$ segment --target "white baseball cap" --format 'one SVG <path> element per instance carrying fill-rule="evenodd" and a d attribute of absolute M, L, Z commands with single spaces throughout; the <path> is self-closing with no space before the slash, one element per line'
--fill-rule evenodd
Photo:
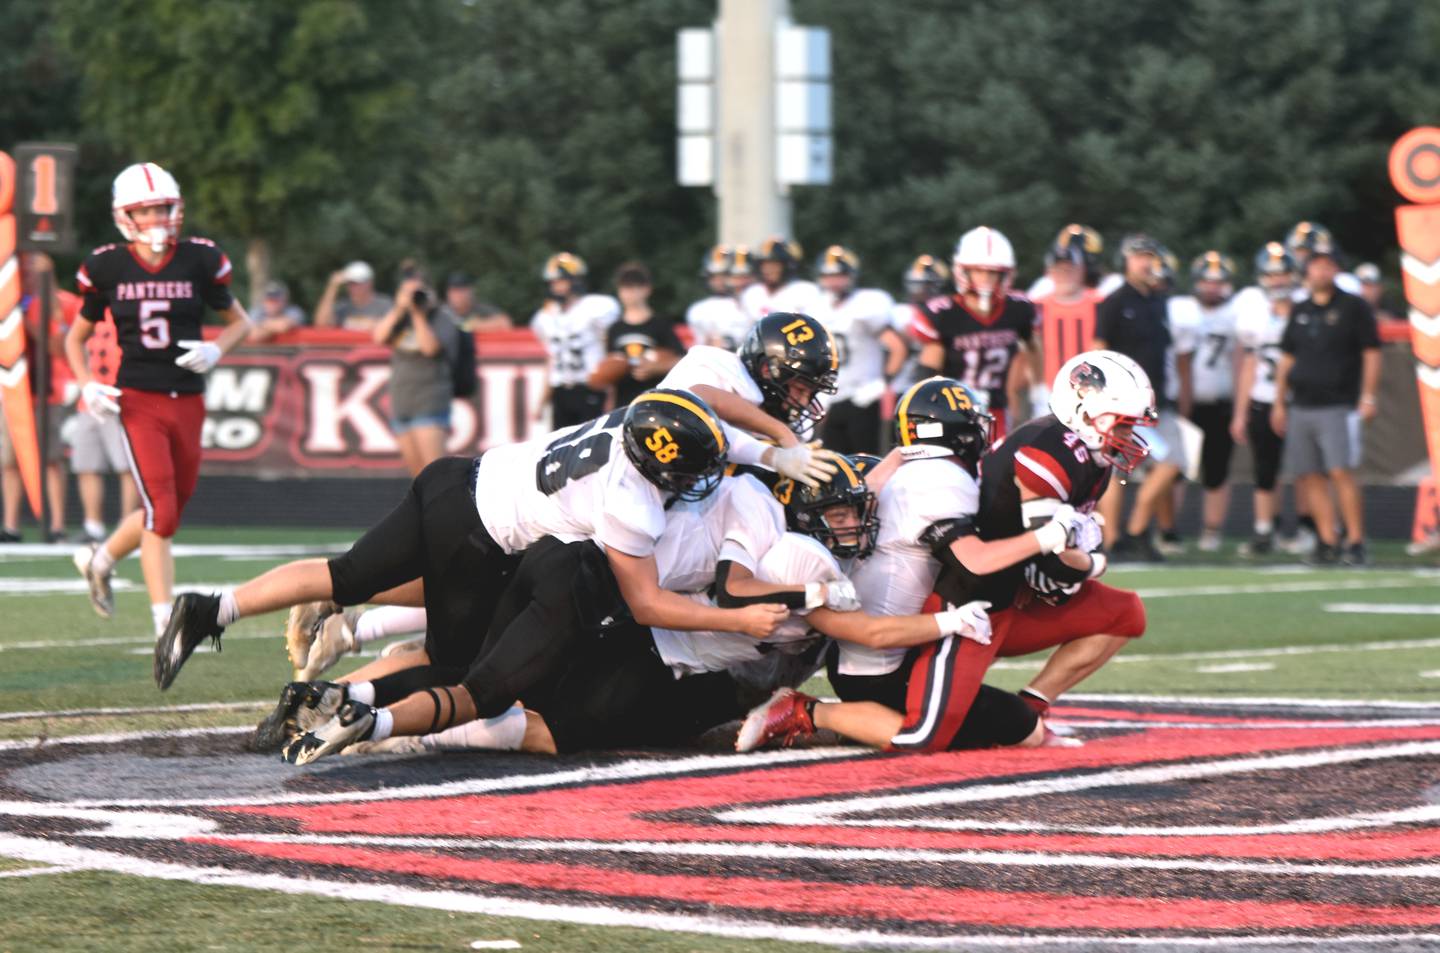
<path fill-rule="evenodd" d="M 373 283 L 374 273 L 370 265 L 363 261 L 356 260 L 347 264 L 343 270 L 344 280 L 349 283 Z"/>

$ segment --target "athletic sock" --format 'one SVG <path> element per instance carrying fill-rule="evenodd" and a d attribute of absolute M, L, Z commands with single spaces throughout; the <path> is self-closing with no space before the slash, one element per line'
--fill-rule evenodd
<path fill-rule="evenodd" d="M 376 710 L 374 724 L 371 731 L 366 740 L 375 741 L 382 741 L 391 736 L 394 726 L 394 719 L 392 714 L 386 707 Z"/>
<path fill-rule="evenodd" d="M 347 700 L 351 700 L 373 706 L 375 699 L 375 688 L 373 682 L 367 681 L 347 683 Z"/>
<path fill-rule="evenodd" d="M 110 553 L 106 545 L 102 543 L 96 550 L 91 560 L 91 566 L 94 571 L 102 575 L 107 575 L 112 571 L 115 564 L 115 559 Z"/>
<path fill-rule="evenodd" d="M 1269 536 L 1274 530 L 1273 521 L 1261 521 L 1257 520 L 1254 525 L 1255 533 L 1262 536 Z"/>
<path fill-rule="evenodd" d="M 167 603 L 157 603 L 151 605 L 152 618 L 157 638 L 163 633 L 169 621 L 171 613 L 171 604 Z"/>
<path fill-rule="evenodd" d="M 227 587 L 219 592 L 219 605 L 217 615 L 217 623 L 223 627 L 229 626 L 239 618 L 239 612 L 233 588 Z"/>
<path fill-rule="evenodd" d="M 103 538 L 105 535 L 105 527 L 103 522 L 86 520 L 83 524 L 83 529 L 86 535 L 93 538 Z"/>
<path fill-rule="evenodd" d="M 490 719 L 473 721 L 447 728 L 443 731 L 422 737 L 421 744 L 429 750 L 458 749 L 518 750 L 522 747 L 526 726 L 526 715 L 523 708 L 514 706 L 501 715 Z"/>
<path fill-rule="evenodd" d="M 426 631 L 426 611 L 423 607 L 381 606 L 366 611 L 359 616 L 354 628 L 354 634 L 357 644 L 363 644 L 394 635 L 422 633 Z"/>

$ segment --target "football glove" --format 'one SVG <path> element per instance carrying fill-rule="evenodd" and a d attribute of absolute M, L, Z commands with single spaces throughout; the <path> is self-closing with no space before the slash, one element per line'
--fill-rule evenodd
<path fill-rule="evenodd" d="M 223 354 L 219 346 L 211 342 L 191 340 L 177 341 L 178 346 L 187 352 L 174 360 L 176 365 L 197 374 L 205 374 L 218 364 Z"/>
<path fill-rule="evenodd" d="M 118 401 L 122 390 L 93 379 L 86 382 L 81 389 L 81 399 L 85 404 L 87 412 L 97 420 L 103 422 L 110 417 L 117 416 L 121 410 Z"/>
<path fill-rule="evenodd" d="M 990 645 L 992 633 L 990 618 L 987 611 L 992 603 L 978 599 L 958 607 L 951 605 L 945 610 L 934 614 L 942 636 L 958 636 L 969 639 L 983 645 Z"/>

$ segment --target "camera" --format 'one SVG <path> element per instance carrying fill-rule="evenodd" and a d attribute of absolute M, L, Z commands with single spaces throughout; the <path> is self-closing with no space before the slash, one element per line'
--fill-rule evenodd
<path fill-rule="evenodd" d="M 429 292 L 424 288 L 417 288 L 412 295 L 412 302 L 415 307 L 422 309 L 427 308 L 429 303 Z"/>

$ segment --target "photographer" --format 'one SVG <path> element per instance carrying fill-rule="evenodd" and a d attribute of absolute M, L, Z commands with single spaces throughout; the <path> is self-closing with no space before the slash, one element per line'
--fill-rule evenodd
<path fill-rule="evenodd" d="M 390 391 L 391 426 L 410 474 L 415 476 L 429 463 L 443 455 L 450 425 L 453 390 L 452 366 L 459 353 L 459 329 L 439 306 L 422 271 L 413 266 L 403 267 L 395 304 L 373 330 L 374 342 L 392 347 Z"/>

